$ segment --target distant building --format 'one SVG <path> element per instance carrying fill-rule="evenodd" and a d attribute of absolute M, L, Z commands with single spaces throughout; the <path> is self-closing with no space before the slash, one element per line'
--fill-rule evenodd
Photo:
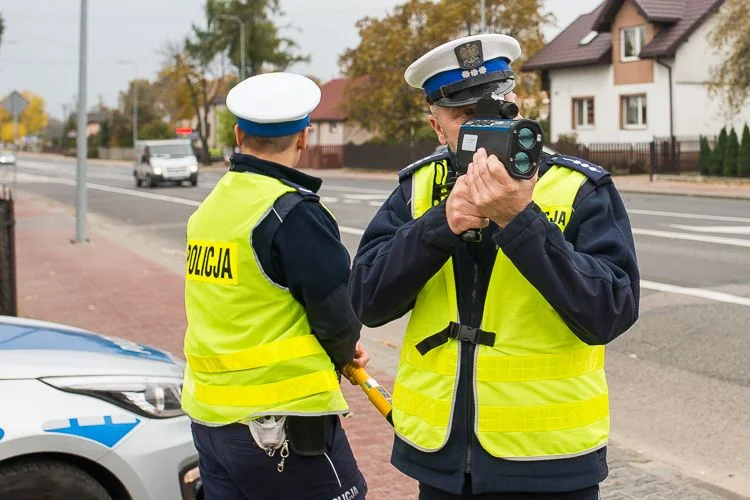
<path fill-rule="evenodd" d="M 723 62 L 721 56 L 709 45 L 708 37 L 716 22 L 716 14 L 724 0 L 604 0 L 593 12 L 581 16 L 521 67 L 525 71 L 536 71 L 541 74 L 544 88 L 550 96 L 550 121 L 553 140 L 561 134 L 575 133 L 581 143 L 651 141 L 653 137 L 716 135 L 724 125 L 740 126 L 750 121 L 750 107 L 741 110 L 734 123 L 725 123 L 721 100 L 710 97 L 706 84 L 710 81 L 712 68 Z"/>
<path fill-rule="evenodd" d="M 348 119 L 348 113 L 345 102 L 345 91 L 351 80 L 344 78 L 338 78 L 330 81 L 321 86 L 321 101 L 319 105 L 310 115 L 311 129 L 309 142 L 311 146 L 335 146 L 347 144 L 361 144 L 371 139 L 374 135 Z"/>

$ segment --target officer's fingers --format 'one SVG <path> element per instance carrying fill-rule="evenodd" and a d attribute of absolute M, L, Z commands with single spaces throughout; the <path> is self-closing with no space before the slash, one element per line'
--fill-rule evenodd
<path fill-rule="evenodd" d="M 486 190 L 490 193 L 494 193 L 498 189 L 499 179 L 494 175 L 492 165 L 498 161 L 496 155 L 491 155 L 486 162 L 486 168 L 485 168 L 477 173 Z"/>
<path fill-rule="evenodd" d="M 493 179 L 494 179 L 499 183 L 506 186 L 512 183 L 513 179 L 508 172 L 506 166 L 493 154 L 488 160 L 488 169 Z"/>
<path fill-rule="evenodd" d="M 480 229 L 485 227 L 489 224 L 489 220 L 482 216 L 474 216 L 466 215 L 462 217 L 461 223 L 462 231 L 467 231 L 473 229 Z"/>
<path fill-rule="evenodd" d="M 473 162 L 470 165 L 467 175 L 469 177 L 470 185 L 470 192 L 473 202 L 480 205 L 487 201 L 489 190 L 482 176 L 482 172 L 487 170 L 479 167 L 477 163 Z"/>

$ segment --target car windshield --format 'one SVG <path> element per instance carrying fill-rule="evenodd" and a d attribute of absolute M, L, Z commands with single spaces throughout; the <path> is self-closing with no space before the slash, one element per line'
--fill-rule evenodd
<path fill-rule="evenodd" d="M 193 155 L 193 150 L 189 144 L 171 144 L 167 145 L 149 146 L 150 154 L 155 157 L 166 156 L 188 156 Z"/>

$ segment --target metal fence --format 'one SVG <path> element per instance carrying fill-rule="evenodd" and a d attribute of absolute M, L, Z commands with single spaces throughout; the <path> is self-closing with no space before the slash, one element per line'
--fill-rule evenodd
<path fill-rule="evenodd" d="M 649 142 L 606 142 L 583 144 L 577 144 L 569 142 L 549 144 L 551 148 L 563 154 L 575 156 L 601 166 L 614 174 L 627 174 L 692 173 L 697 172 L 700 147 L 700 137 L 655 137 Z M 300 168 L 340 168 L 345 166 L 349 168 L 396 171 L 411 163 L 432 153 L 439 144 L 429 141 L 416 143 L 380 144 L 369 143 L 360 145 L 312 146 L 303 152 L 299 164 Z M 709 137 L 709 144 L 712 148 L 716 141 L 716 137 Z"/>
<path fill-rule="evenodd" d="M 617 143 L 597 143 L 581 144 L 561 143 L 551 144 L 552 148 L 562 153 L 579 157 L 603 167 L 614 174 L 654 174 L 665 173 L 676 174 L 697 172 L 700 149 L 700 137 L 654 137 L 652 141 L 647 142 Z M 717 138 L 707 138 L 712 148 Z"/>
<path fill-rule="evenodd" d="M 314 146 L 309 146 L 302 152 L 298 166 L 299 168 L 320 169 L 341 168 L 345 165 L 344 158 L 344 146 L 340 145 L 329 146 L 327 145 L 316 145 Z"/>
<path fill-rule="evenodd" d="M 344 155 L 344 164 L 350 168 L 396 171 L 419 159 L 431 154 L 439 144 L 436 142 L 419 142 L 419 143 L 379 144 L 364 144 L 358 145 L 348 144 L 343 147 Z"/>
<path fill-rule="evenodd" d="M 0 191 L 0 315 L 17 316 L 16 274 L 15 257 L 15 228 L 14 207 L 12 194 L 3 187 Z"/>

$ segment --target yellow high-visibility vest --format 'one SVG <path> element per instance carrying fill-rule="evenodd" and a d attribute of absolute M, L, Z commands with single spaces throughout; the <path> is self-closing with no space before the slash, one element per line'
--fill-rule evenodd
<path fill-rule="evenodd" d="M 473 429 L 483 448 L 493 456 L 517 460 L 537 460 L 570 457 L 588 453 L 606 445 L 610 425 L 607 386 L 604 370 L 604 347 L 586 345 L 576 336 L 542 296 L 524 277 L 502 251 L 498 249 L 485 300 L 481 330 L 494 333 L 494 340 L 475 347 L 473 389 L 476 408 Z M 452 338 L 422 355 L 416 346 L 422 341 L 445 329 L 452 322 L 460 324 L 453 261 L 449 260 L 427 283 L 418 295 L 405 335 L 393 395 L 393 420 L 397 435 L 421 451 L 436 451 L 444 446 L 450 433 L 458 379 L 461 342 Z M 540 178 L 532 198 L 561 230 L 568 224 L 577 192 L 586 180 L 585 174 L 555 164 Z M 446 194 L 441 186 L 447 175 L 447 158 L 428 163 L 412 172 L 412 216 L 417 218 L 439 203 Z"/>
<path fill-rule="evenodd" d="M 278 198 L 296 189 L 273 178 L 257 174 L 227 172 L 189 220 L 187 227 L 187 243 L 185 303 L 188 324 L 184 342 L 184 353 L 187 361 L 182 396 L 182 408 L 192 419 L 211 425 L 220 425 L 247 420 L 264 415 L 309 415 L 340 414 L 348 411 L 333 364 L 311 331 L 305 310 L 288 289 L 271 282 L 259 265 L 252 246 L 252 231 L 269 212 Z"/>

